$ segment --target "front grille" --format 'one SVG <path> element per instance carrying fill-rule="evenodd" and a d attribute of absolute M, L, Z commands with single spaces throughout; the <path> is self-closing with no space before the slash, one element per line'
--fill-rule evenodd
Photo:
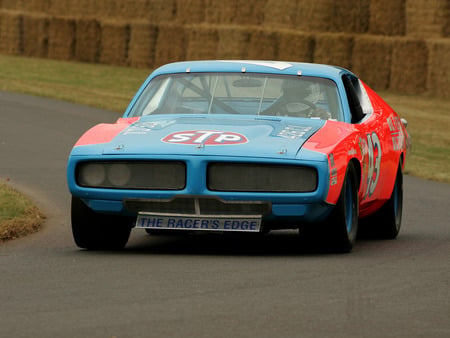
<path fill-rule="evenodd" d="M 170 200 L 150 199 L 129 199 L 124 201 L 125 207 L 130 211 L 135 213 L 142 212 L 148 212 L 160 214 L 205 215 L 264 215 L 271 212 L 271 206 L 270 202 L 254 201 L 225 201 L 218 198 L 208 197 L 177 196 Z"/>
<path fill-rule="evenodd" d="M 216 191 L 260 192 L 311 192 L 317 190 L 317 185 L 318 177 L 316 169 L 304 166 L 284 165 L 276 165 L 256 163 L 218 163 L 209 163 L 207 174 L 207 185 L 209 190 Z"/>

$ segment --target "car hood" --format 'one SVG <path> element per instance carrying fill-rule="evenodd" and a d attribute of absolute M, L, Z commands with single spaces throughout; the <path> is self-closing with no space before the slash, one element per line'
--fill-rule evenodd
<path fill-rule="evenodd" d="M 103 154 L 108 155 L 124 154 L 129 155 L 156 155 L 160 154 L 169 155 L 206 155 L 229 156 L 276 157 L 295 158 L 305 141 L 321 128 L 326 122 L 318 119 L 288 118 L 263 116 L 253 117 L 230 117 L 218 116 L 214 117 L 201 115 L 201 116 L 143 117 L 120 131 L 110 142 L 103 144 Z"/>

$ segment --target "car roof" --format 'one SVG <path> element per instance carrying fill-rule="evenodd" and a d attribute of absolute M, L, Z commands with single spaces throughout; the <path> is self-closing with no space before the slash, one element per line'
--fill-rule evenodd
<path fill-rule="evenodd" d="M 183 73 L 218 72 L 253 73 L 264 73 L 284 75 L 294 75 L 315 76 L 336 79 L 340 77 L 343 73 L 347 73 L 351 74 L 351 72 L 343 68 L 335 66 L 329 65 L 310 63 L 275 61 L 253 60 L 207 60 L 203 61 L 186 61 L 167 64 L 157 69 L 151 74 L 151 78 L 164 74 Z"/>

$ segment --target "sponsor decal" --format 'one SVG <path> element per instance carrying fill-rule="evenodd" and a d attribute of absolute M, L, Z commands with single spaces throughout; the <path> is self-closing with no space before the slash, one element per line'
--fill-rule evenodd
<path fill-rule="evenodd" d="M 285 138 L 293 139 L 302 138 L 313 128 L 309 126 L 307 126 L 306 126 L 287 125 L 278 135 L 278 136 Z"/>
<path fill-rule="evenodd" d="M 391 135 L 393 146 L 394 151 L 402 150 L 404 146 L 404 137 L 400 119 L 397 117 L 388 117 L 387 121 Z"/>
<path fill-rule="evenodd" d="M 137 216 L 136 228 L 155 229 L 184 230 L 208 230 L 231 231 L 256 232 L 259 231 L 261 224 L 261 218 L 229 218 L 200 216 L 196 217 L 180 216 L 168 216 L 148 215 L 144 213 Z"/>
<path fill-rule="evenodd" d="M 162 139 L 163 142 L 190 145 L 234 145 L 238 144 L 247 143 L 248 139 L 243 135 L 238 133 L 225 131 L 201 130 L 193 130 L 191 131 L 182 131 L 173 133 L 168 135 Z"/>
<path fill-rule="evenodd" d="M 232 60 L 228 60 L 223 62 L 230 62 L 246 64 L 250 64 L 255 65 L 268 67 L 280 70 L 284 70 L 293 66 L 292 64 L 287 62 L 273 61 L 251 61 Z"/>

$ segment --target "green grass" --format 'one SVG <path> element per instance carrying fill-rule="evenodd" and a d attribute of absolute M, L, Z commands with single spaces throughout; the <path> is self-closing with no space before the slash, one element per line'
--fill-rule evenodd
<path fill-rule="evenodd" d="M 115 111 L 123 111 L 138 88 L 149 74 L 151 70 L 116 67 L 105 65 L 59 61 L 47 59 L 38 59 L 0 55 L 0 90 L 10 91 L 59 99 Z"/>
<path fill-rule="evenodd" d="M 41 227 L 44 218 L 41 212 L 25 197 L 17 191 L 8 186 L 4 183 L 0 182 L 0 243 L 12 239 L 17 238 L 36 231 Z"/>
<path fill-rule="evenodd" d="M 104 65 L 19 57 L 0 55 L 0 90 L 16 92 L 59 99 L 114 111 L 123 112 L 136 91 L 152 70 L 146 69 L 137 69 Z M 400 115 L 408 120 L 408 130 L 412 137 L 413 144 L 412 151 L 406 163 L 406 173 L 417 177 L 450 183 L 450 135 L 449 131 L 450 109 L 450 100 L 433 98 L 426 96 L 404 95 L 387 92 L 380 94 Z M 0 183 L 0 231 L 8 235 L 4 238 L 13 238 L 19 236 L 14 230 L 18 227 L 22 228 L 24 222 L 29 224 L 29 231 L 35 231 L 36 227 L 42 220 L 42 216 L 17 192 L 12 193 L 6 185 Z M 4 230 L 5 224 L 13 229 Z"/>

